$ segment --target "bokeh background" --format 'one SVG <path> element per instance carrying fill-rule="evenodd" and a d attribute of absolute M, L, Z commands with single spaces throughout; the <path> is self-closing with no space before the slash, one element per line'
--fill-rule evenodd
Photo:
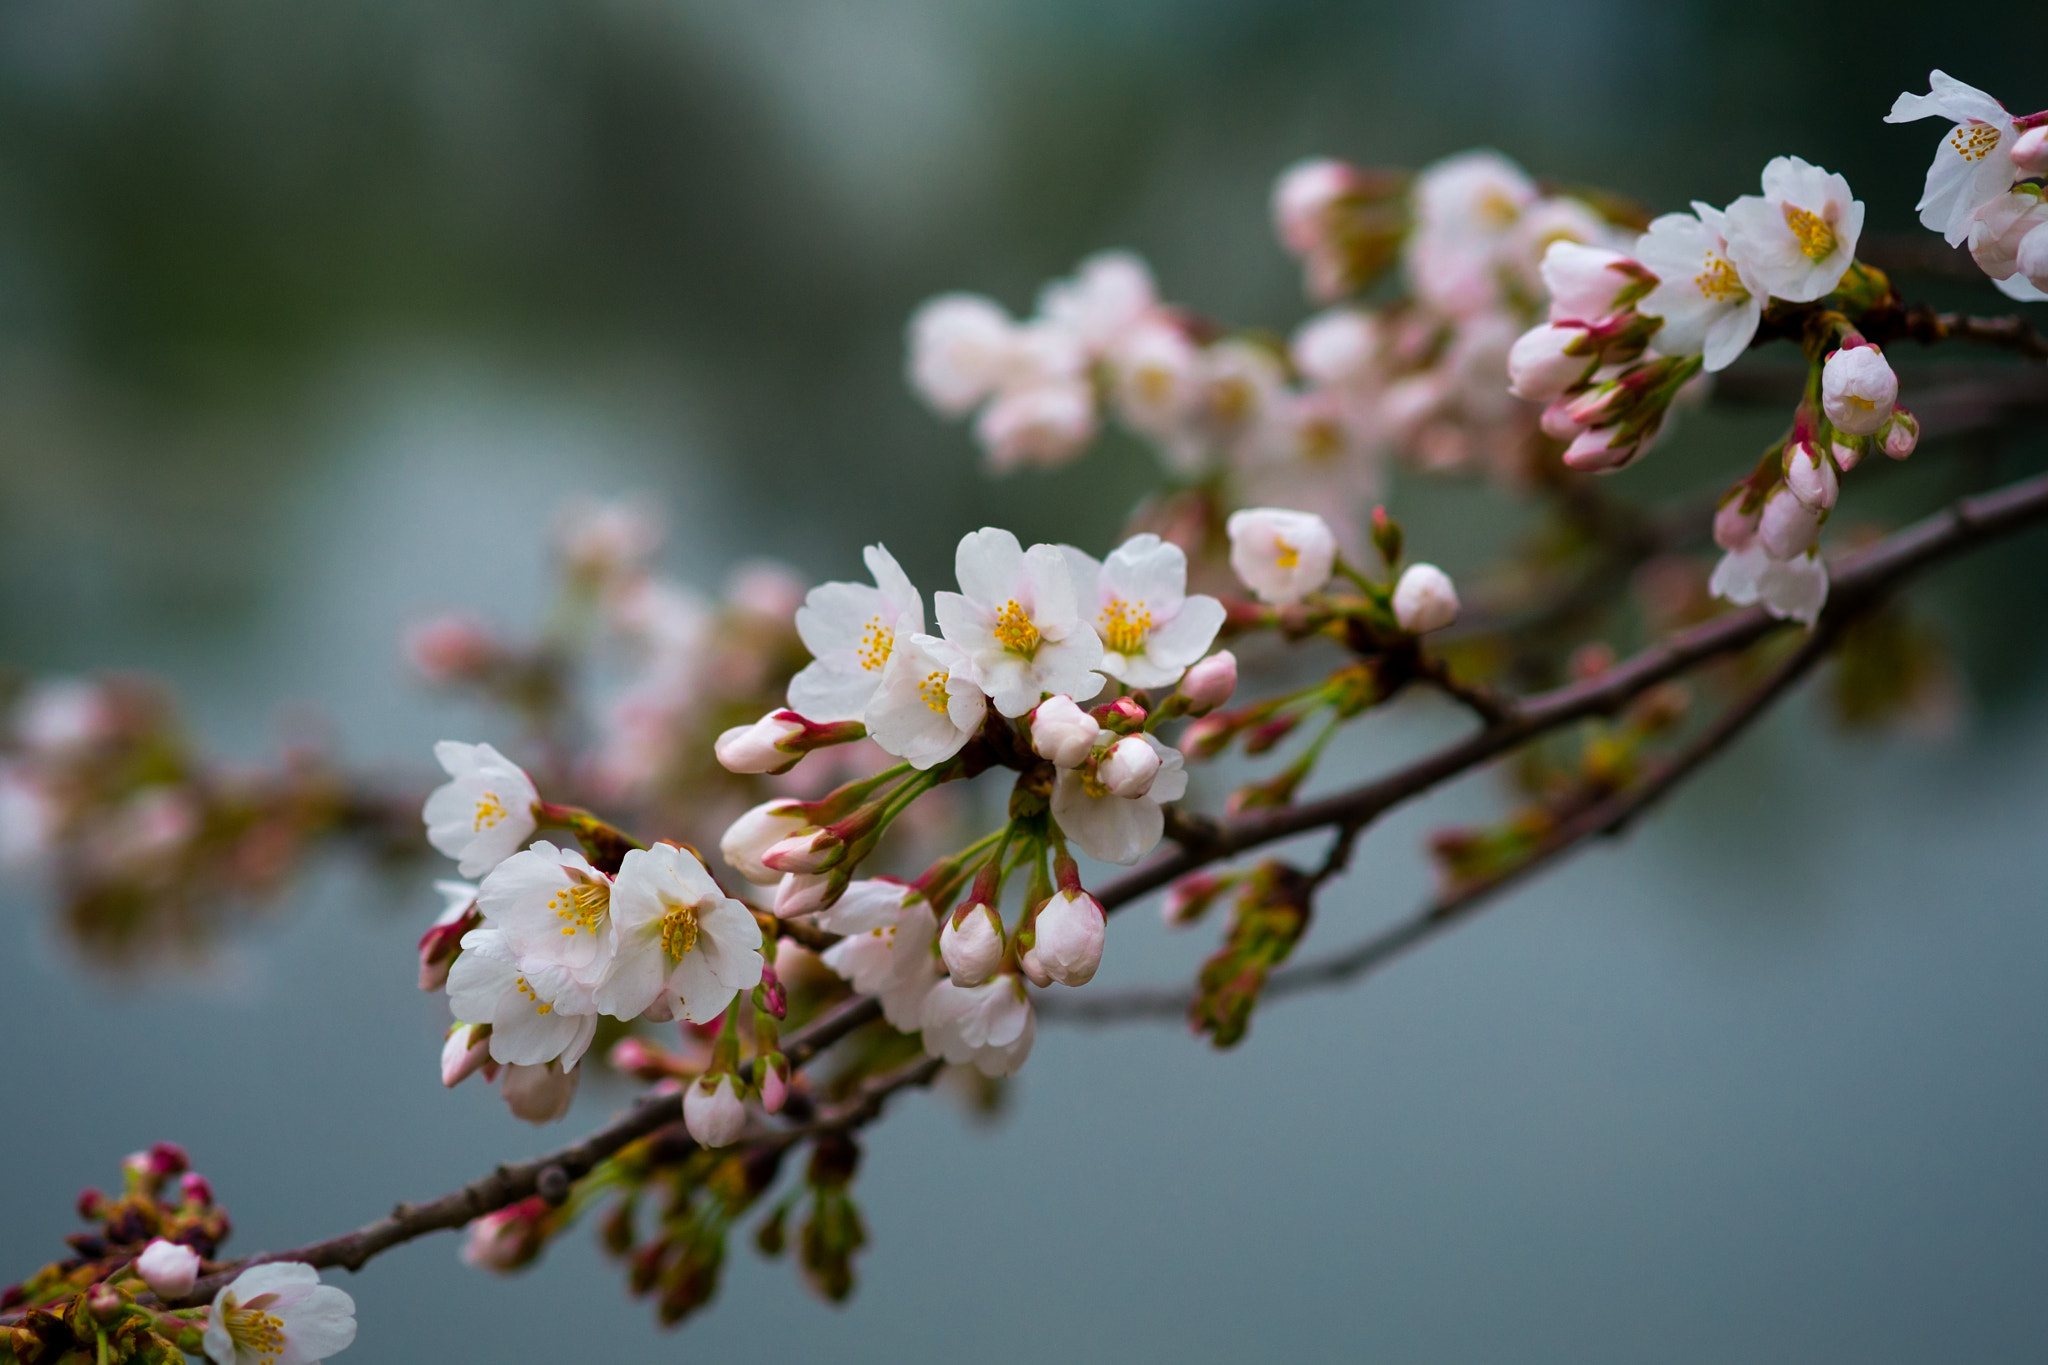
<path fill-rule="evenodd" d="M 669 568 L 710 588 L 745 554 L 843 577 L 878 537 L 932 587 L 959 533 L 988 522 L 1102 549 L 1152 472 L 1144 452 L 1119 443 L 1060 473 L 987 480 L 964 432 L 920 410 L 901 382 L 903 320 L 931 292 L 969 286 L 1024 308 L 1039 282 L 1105 245 L 1143 251 L 1170 297 L 1224 318 L 1287 328 L 1307 312 L 1264 213 L 1273 174 L 1310 152 L 1406 166 L 1489 143 L 1557 182 L 1610 184 L 1661 210 L 1745 193 L 1770 155 L 1795 152 L 1848 175 L 1879 231 L 1906 232 L 1934 129 L 1879 120 L 1935 63 L 2026 108 L 2048 102 L 2026 13 L 1966 25 L 1925 4 L 1622 3 L 964 0 L 378 0 L 310 8 L 223 0 L 16 0 L 0 18 L 0 660 L 42 672 L 147 669 L 167 678 L 218 751 L 254 758 L 310 715 L 359 763 L 419 769 L 429 741 L 483 724 L 409 682 L 396 643 L 405 623 L 459 605 L 517 629 L 541 610 L 548 517 L 571 494 L 646 495 L 670 517 Z M 521 1283 L 468 1271 L 445 1236 L 392 1253 L 355 1278 L 363 1361 L 677 1358 L 771 1351 L 831 1360 L 1328 1358 L 1443 1361 L 2038 1360 L 2048 1339 L 2048 721 L 2039 662 L 2044 556 L 2021 545 L 1946 574 L 1917 599 L 1959 651 L 1969 701 L 1947 738 L 1845 737 L 1802 697 L 1619 848 L 1594 852 L 1351 993 L 1274 1005 L 1237 1052 L 1218 1056 L 1172 1027 L 1047 1028 L 1000 1124 L 972 1123 L 941 1096 L 912 1096 L 871 1137 L 859 1187 L 873 1240 L 854 1302 L 833 1310 L 737 1245 L 719 1305 L 667 1336 L 578 1233 Z M 597 1123 L 626 1093 L 588 1086 L 569 1125 L 536 1135 L 483 1089 L 434 1083 L 442 1005 L 414 991 L 411 943 L 435 899 L 338 861 L 321 866 L 213 967 L 108 979 L 67 956 L 32 881 L 0 887 L 0 1280 L 55 1255 L 75 1191 L 154 1138 L 186 1143 L 236 1215 L 243 1251 L 324 1236 Z M 1417 844 L 1431 826 L 1492 807 L 1481 779 L 1377 831 L 1311 940 L 1330 946 L 1412 906 L 1428 886 Z M 1757 421 L 1709 416 L 1620 486 L 1650 496 L 1723 481 L 1754 458 Z M 1393 499 L 1432 558 L 1477 565 L 1500 500 L 1403 484 Z M 1984 469 L 2040 462 L 2025 440 L 1927 451 L 1883 492 L 1904 514 Z M 1185 978 L 1210 936 L 1170 937 L 1143 908 L 1115 928 L 1104 983 Z M 1443 713 L 1404 706 L 1360 728 L 1339 768 L 1384 761 L 1443 731 Z"/>

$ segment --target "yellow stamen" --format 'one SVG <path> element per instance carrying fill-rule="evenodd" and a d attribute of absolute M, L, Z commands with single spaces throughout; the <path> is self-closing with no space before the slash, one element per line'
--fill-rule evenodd
<path fill-rule="evenodd" d="M 1865 412 L 1874 411 L 1876 404 L 1874 400 L 1868 399 L 1852 393 L 1844 395 L 1848 403 L 1858 410 Z"/>
<path fill-rule="evenodd" d="M 1276 537 L 1276 566 L 1282 569 L 1293 569 L 1300 563 L 1300 550 L 1282 538 Z"/>
<path fill-rule="evenodd" d="M 552 1012 L 552 1003 L 540 1001 L 537 993 L 524 976 L 516 978 L 515 985 L 519 992 L 526 996 L 534 1002 L 536 1013 L 544 1016 Z"/>
<path fill-rule="evenodd" d="M 947 675 L 946 670 L 933 670 L 919 683 L 919 694 L 929 709 L 936 713 L 942 713 L 948 710 Z"/>
<path fill-rule="evenodd" d="M 286 1342 L 282 1319 L 253 1305 L 267 1303 L 273 1296 L 260 1294 L 249 1307 L 239 1306 L 231 1296 L 223 1302 L 223 1317 L 227 1334 L 239 1353 L 244 1351 L 256 1354 L 260 1365 L 270 1365 L 282 1356 Z"/>
<path fill-rule="evenodd" d="M 507 817 L 507 810 L 497 793 L 486 791 L 476 803 L 474 826 L 474 832 L 480 833 L 495 826 Z"/>
<path fill-rule="evenodd" d="M 581 929 L 595 936 L 608 915 L 609 899 L 609 885 L 605 882 L 579 879 L 555 894 L 548 903 L 565 923 L 561 931 L 564 936 L 572 936 Z"/>
<path fill-rule="evenodd" d="M 1819 261 L 1831 254 L 1837 248 L 1837 238 L 1830 224 L 1815 213 L 1786 204 L 1783 211 L 1787 224 L 1797 239 L 1801 252 L 1810 260 Z"/>
<path fill-rule="evenodd" d="M 1033 656 L 1041 640 L 1041 633 L 1016 600 L 1010 598 L 998 613 L 993 633 L 995 638 L 1005 649 L 1029 659 Z"/>
<path fill-rule="evenodd" d="M 1960 125 L 1953 130 L 1948 140 L 1950 144 L 1964 161 L 1982 161 L 1995 149 L 2001 139 L 2000 130 L 1984 124 Z"/>
<path fill-rule="evenodd" d="M 662 897 L 664 912 L 660 925 L 661 943 L 665 957 L 672 966 L 693 950 L 699 940 L 700 926 L 695 906 Z"/>
<path fill-rule="evenodd" d="M 1710 251 L 1707 255 L 1703 272 L 1695 277 L 1695 284 L 1704 299 L 1715 302 L 1743 302 L 1751 296 L 1730 261 Z"/>
<path fill-rule="evenodd" d="M 1476 202 L 1477 217 L 1496 230 L 1504 230 L 1514 224 L 1520 216 L 1520 208 L 1510 196 L 1500 190 L 1490 190 Z"/>
<path fill-rule="evenodd" d="M 1208 396 L 1210 415 L 1218 425 L 1228 428 L 1240 425 L 1250 416 L 1254 403 L 1254 392 L 1251 384 L 1244 379 L 1232 377 L 1216 381 L 1211 385 Z"/>
<path fill-rule="evenodd" d="M 1102 609 L 1099 619 L 1103 636 L 1112 652 L 1127 655 L 1142 653 L 1146 638 L 1154 626 L 1153 617 L 1142 603 L 1134 605 L 1120 598 L 1114 598 Z"/>
<path fill-rule="evenodd" d="M 893 646 L 893 629 L 886 625 L 879 616 L 868 621 L 863 631 L 859 654 L 860 663 L 865 671 L 876 672 L 882 669 L 890 656 Z"/>
<path fill-rule="evenodd" d="M 1328 464 L 1342 454 L 1344 447 L 1344 433 L 1341 423 L 1331 418 L 1323 417 L 1310 420 L 1299 429 L 1298 438 L 1300 453 L 1305 460 L 1313 464 Z"/>

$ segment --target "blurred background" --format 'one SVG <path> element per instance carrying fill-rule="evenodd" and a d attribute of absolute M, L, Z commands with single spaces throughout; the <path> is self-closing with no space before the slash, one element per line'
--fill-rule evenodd
<path fill-rule="evenodd" d="M 213 748 L 253 760 L 310 717 L 352 762 L 422 773 L 432 739 L 496 737 L 407 678 L 397 643 L 406 624 L 453 606 L 522 630 L 543 610 L 548 519 L 573 494 L 645 496 L 669 518 L 668 569 L 712 589 L 736 558 L 768 554 L 813 577 L 852 575 L 861 544 L 884 539 L 929 590 L 962 532 L 989 522 L 1102 551 L 1154 470 L 1128 441 L 1058 472 L 989 480 L 965 431 L 922 410 L 902 383 L 902 324 L 930 293 L 970 287 L 1024 310 L 1040 282 L 1102 246 L 1143 252 L 1170 298 L 1231 321 L 1287 329 L 1309 311 L 1265 211 L 1274 174 L 1308 153 L 1405 167 L 1490 144 L 1550 181 L 1610 185 L 1661 211 L 1750 191 L 1765 159 L 1794 152 L 1849 177 L 1878 232 L 1906 233 L 1936 129 L 1880 120 L 1936 64 L 2026 110 L 2048 102 L 2020 15 L 1965 26 L 1922 5 L 1449 1 L 1425 6 L 1253 0 L 781 0 L 744 6 L 667 0 L 409 0 L 284 9 L 240 0 L 17 0 L 0 14 L 0 662 L 41 673 L 136 669 L 164 676 Z M 834 1310 L 737 1243 L 719 1304 L 666 1336 L 579 1232 L 518 1285 L 463 1268 L 452 1236 L 411 1245 L 354 1276 L 364 1361 L 608 1358 L 778 1349 L 841 1360 L 1238 1358 L 1583 1361 L 2039 1359 L 2048 1334 L 2048 915 L 2048 717 L 2040 655 L 2048 554 L 2035 542 L 1944 572 L 1918 599 L 1961 659 L 1960 719 L 1943 738 L 1844 736 L 1802 697 L 1618 848 L 1593 852 L 1353 992 L 1272 1005 L 1230 1055 L 1162 1026 L 1046 1029 L 1000 1123 L 971 1122 L 942 1096 L 912 1096 L 871 1135 L 859 1187 L 872 1239 L 854 1301 Z M 212 966 L 105 977 L 66 955 L 32 879 L 0 888 L 0 1034 L 9 1046 L 0 1188 L 0 1280 L 57 1255 L 76 1191 L 155 1138 L 184 1142 L 235 1216 L 239 1252 L 322 1237 L 586 1130 L 628 1094 L 589 1085 L 567 1124 L 537 1135 L 476 1085 L 445 1093 L 433 1076 L 444 1006 L 415 992 L 412 943 L 436 899 L 332 860 Z M 1426 831 L 1493 808 L 1485 778 L 1377 830 L 1311 940 L 1333 947 L 1422 897 Z M 1781 420 L 1708 414 L 1614 488 L 1652 499 L 1727 482 Z M 1503 495 L 1406 482 L 1391 494 L 1419 552 L 1455 568 L 1484 562 Z M 1902 519 L 1984 474 L 2039 465 L 2040 440 L 1929 448 L 1861 510 Z M 1186 979 L 1212 934 L 1173 938 L 1141 907 L 1113 933 L 1103 983 Z M 1353 736 L 1338 777 L 1447 732 L 1447 715 L 1398 707 Z M 1934 283 L 1920 295 L 2003 311 L 1989 289 Z"/>

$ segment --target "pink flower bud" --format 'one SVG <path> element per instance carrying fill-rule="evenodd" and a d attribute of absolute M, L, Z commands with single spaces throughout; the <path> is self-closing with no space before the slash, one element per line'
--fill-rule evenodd
<path fill-rule="evenodd" d="M 788 836 L 773 845 L 762 855 L 761 861 L 769 869 L 779 874 L 814 874 L 828 871 L 843 861 L 846 855 L 846 845 L 839 837 L 823 829 Z"/>
<path fill-rule="evenodd" d="M 1919 421 L 1908 411 L 1902 408 L 1895 410 L 1880 438 L 1885 455 L 1894 459 L 1904 459 L 1911 455 L 1916 447 L 1920 432 Z"/>
<path fill-rule="evenodd" d="M 759 1067 L 761 1096 L 763 1108 L 767 1113 L 775 1114 L 781 1111 L 786 1101 L 789 1089 L 787 1064 L 765 1059 Z"/>
<path fill-rule="evenodd" d="M 1801 503 L 1817 512 L 1832 508 L 1838 497 L 1839 485 L 1836 473 L 1830 461 L 1817 453 L 1810 443 L 1801 440 L 1788 447 L 1784 462 L 1786 486 Z"/>
<path fill-rule="evenodd" d="M 1199 716 L 1205 714 L 1228 701 L 1234 693 L 1238 679 L 1236 658 L 1230 650 L 1222 650 L 1201 660 L 1189 668 L 1182 680 L 1179 689 L 1188 702 L 1190 713 Z"/>
<path fill-rule="evenodd" d="M 728 828 L 720 840 L 720 851 L 728 865 L 748 881 L 760 885 L 771 885 L 780 880 L 782 874 L 769 868 L 761 859 L 769 849 L 788 837 L 811 827 L 804 803 L 789 799 L 778 799 L 756 806 L 740 816 Z"/>
<path fill-rule="evenodd" d="M 191 1248 L 159 1238 L 151 1241 L 134 1263 L 135 1270 L 158 1298 L 167 1302 L 181 1298 L 191 1292 L 199 1276 L 202 1259 Z"/>
<path fill-rule="evenodd" d="M 784 875 L 777 887 L 773 908 L 775 915 L 785 918 L 809 913 L 823 907 L 831 899 L 834 879 L 831 874 L 809 874 L 792 872 Z"/>
<path fill-rule="evenodd" d="M 1051 981 L 1071 987 L 1083 986 L 1093 978 L 1101 962 L 1106 932 L 1105 916 L 1099 901 L 1085 892 L 1074 894 L 1062 891 L 1051 898 L 1039 911 L 1034 923 L 1036 941 L 1028 957 L 1035 958 L 1037 967 Z"/>
<path fill-rule="evenodd" d="M 1747 493 L 1746 488 L 1740 488 L 1723 502 L 1716 513 L 1713 527 L 1713 536 L 1716 544 L 1726 551 L 1739 551 L 1751 543 L 1756 535 L 1761 507 L 1744 510 Z"/>
<path fill-rule="evenodd" d="M 430 683 L 445 684 L 473 679 L 486 672 L 502 655 L 501 647 L 486 625 L 470 616 L 455 614 L 435 618 L 415 625 L 406 633 L 405 646 L 409 661 Z"/>
<path fill-rule="evenodd" d="M 1005 943 L 1001 919 L 990 905 L 976 903 L 968 906 L 963 915 L 947 917 L 940 934 L 940 955 L 954 984 L 963 987 L 977 987 L 991 978 L 1001 964 Z"/>
<path fill-rule="evenodd" d="M 1644 281 L 1656 282 L 1639 263 L 1620 253 L 1563 239 L 1551 243 L 1541 261 L 1540 274 L 1551 297 L 1549 315 L 1552 322 L 1571 320 L 1590 323 L 1604 319 L 1621 307 L 1623 297 L 1632 291 L 1639 292 Z"/>
<path fill-rule="evenodd" d="M 1544 409 L 1539 420 L 1539 425 L 1545 434 L 1558 441 L 1571 442 L 1584 431 L 1585 427 L 1571 416 L 1572 406 L 1569 399 L 1559 398 Z"/>
<path fill-rule="evenodd" d="M 461 1255 L 464 1262 L 475 1268 L 504 1274 L 522 1268 L 536 1258 L 545 1240 L 541 1232 L 541 1222 L 549 1209 L 544 1199 L 536 1195 L 475 1219 L 469 1224 Z"/>
<path fill-rule="evenodd" d="M 1034 751 L 1064 770 L 1081 766 L 1092 752 L 1101 732 L 1101 726 L 1068 696 L 1056 695 L 1040 703 L 1033 714 L 1031 722 L 1031 740 Z"/>
<path fill-rule="evenodd" d="M 75 1202 L 75 1211 L 81 1221 L 91 1222 L 97 1221 L 106 1199 L 105 1195 L 96 1188 L 88 1187 L 80 1191 Z"/>
<path fill-rule="evenodd" d="M 1621 468 L 1634 460 L 1641 447 L 1641 438 L 1624 435 L 1618 425 L 1584 431 L 1574 438 L 1562 457 L 1564 463 L 1569 467 L 1582 472 L 1608 472 Z"/>
<path fill-rule="evenodd" d="M 2016 167 L 2025 175 L 2034 176 L 2048 174 L 2048 124 L 2028 129 L 2015 140 L 2011 150 L 2011 156 Z"/>
<path fill-rule="evenodd" d="M 606 1058 L 613 1069 L 650 1083 L 671 1074 L 670 1055 L 635 1036 L 628 1036 L 615 1043 Z"/>
<path fill-rule="evenodd" d="M 802 754 L 779 747 L 804 735 L 805 727 L 788 712 L 773 712 L 753 724 L 731 728 L 723 732 L 714 743 L 714 751 L 719 762 L 729 771 L 742 774 L 762 774 L 783 772 L 794 766 Z"/>
<path fill-rule="evenodd" d="M 211 1207 L 213 1203 L 213 1193 L 210 1184 L 204 1176 L 194 1172 L 188 1172 L 181 1179 L 181 1189 L 185 1204 L 203 1208 Z"/>
<path fill-rule="evenodd" d="M 1285 170 L 1275 184 L 1271 204 L 1276 231 L 1285 248 L 1299 257 L 1313 253 L 1325 246 L 1331 230 L 1331 211 L 1341 200 L 1358 192 L 1360 174 L 1352 167 L 1335 159 L 1319 158 L 1299 162 Z"/>
<path fill-rule="evenodd" d="M 1763 506 L 1757 535 L 1770 558 L 1783 563 L 1804 554 L 1817 543 L 1819 524 L 1818 513 L 1801 502 L 1789 489 L 1781 487 L 1772 493 Z"/>
<path fill-rule="evenodd" d="M 1452 579 L 1438 568 L 1426 563 L 1416 563 L 1403 572 L 1392 595 L 1392 607 L 1400 627 L 1413 634 L 1422 634 L 1449 626 L 1456 618 L 1460 605 Z"/>
<path fill-rule="evenodd" d="M 183 1148 L 176 1144 L 167 1142 L 159 1142 L 152 1145 L 147 1154 L 148 1167 L 151 1174 L 160 1179 L 182 1174 L 190 1168 L 189 1158 Z"/>
<path fill-rule="evenodd" d="M 453 1088 L 490 1062 L 489 1047 L 490 1029 L 483 1027 L 457 1023 L 447 1034 L 441 1056 L 441 1077 L 444 1087 Z"/>
<path fill-rule="evenodd" d="M 1831 449 L 1835 465 L 1841 473 L 1851 472 L 1860 461 L 1864 453 L 1865 442 L 1860 438 L 1855 438 L 1848 441 L 1838 440 L 1831 442 Z"/>
<path fill-rule="evenodd" d="M 580 1070 L 563 1071 L 557 1062 L 538 1065 L 507 1065 L 503 1070 L 499 1091 L 513 1114 L 524 1121 L 537 1125 L 549 1123 L 566 1116 L 572 1104 L 580 1078 Z"/>
<path fill-rule="evenodd" d="M 1144 737 L 1133 735 L 1120 740 L 1098 764 L 1097 778 L 1114 796 L 1133 799 L 1145 796 L 1150 791 L 1162 765 L 1159 755 Z"/>
<path fill-rule="evenodd" d="M 714 1076 L 707 1076 L 689 1085 L 684 1094 L 683 1105 L 685 1126 L 691 1137 L 707 1149 L 724 1148 L 739 1137 L 745 1126 L 746 1110 L 731 1073 L 719 1073 Z"/>
<path fill-rule="evenodd" d="M 1573 354 L 1571 349 L 1586 338 L 1586 329 L 1577 325 L 1544 323 L 1522 334 L 1510 349 L 1507 360 L 1511 392 L 1525 400 L 1547 403 L 1560 398 L 1585 380 L 1597 362 L 1597 356 L 1585 353 Z"/>

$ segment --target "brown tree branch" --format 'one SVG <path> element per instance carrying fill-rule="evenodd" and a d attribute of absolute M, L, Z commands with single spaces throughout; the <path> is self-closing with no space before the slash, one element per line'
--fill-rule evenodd
<path fill-rule="evenodd" d="M 1180 848 L 1111 882 L 1097 893 L 1107 910 L 1122 906 L 1205 864 L 1310 830 L 1329 828 L 1349 839 L 1384 811 L 1493 759 L 1537 736 L 1583 718 L 1615 712 L 1641 692 L 1702 662 L 1732 653 L 1787 627 L 1758 607 L 1725 614 L 1646 649 L 1598 677 L 1504 706 L 1505 719 L 1410 765 L 1362 786 L 1303 805 L 1248 815 L 1226 823 L 1181 815 L 1170 828 Z M 287 1260 L 357 1269 L 380 1252 L 434 1231 L 451 1230 L 551 1187 L 580 1178 L 619 1148 L 680 1120 L 680 1097 L 671 1095 L 644 1099 L 613 1122 L 575 1143 L 529 1162 L 501 1166 L 475 1182 L 422 1204 L 400 1204 L 387 1216 L 351 1232 L 286 1251 L 253 1255 L 206 1279 L 181 1304 L 202 1302 L 239 1268 L 263 1261 Z M 2048 476 L 2041 476 L 1965 500 L 1832 565 L 1833 590 L 1821 631 L 1826 632 L 1914 573 L 1951 555 L 2048 518 Z M 881 1016 L 874 999 L 853 996 L 785 1036 L 783 1050 L 798 1066 L 853 1030 Z M 1394 931 L 1421 941 L 1443 927 L 1419 917 Z M 1595 807 L 1617 829 L 1633 817 L 1636 808 Z M 1677 767 L 1648 793 L 1644 806 L 1691 769 Z M 1825 633 L 1809 641 L 1796 660 L 1818 649 Z M 905 1075 L 937 1070 L 934 1062 L 907 1068 Z M 1457 905 L 1437 918 L 1453 918 L 1465 908 Z M 1505 882 L 1481 888 L 1480 896 L 1501 889 Z M 1775 692 L 1756 701 L 1758 712 Z"/>

